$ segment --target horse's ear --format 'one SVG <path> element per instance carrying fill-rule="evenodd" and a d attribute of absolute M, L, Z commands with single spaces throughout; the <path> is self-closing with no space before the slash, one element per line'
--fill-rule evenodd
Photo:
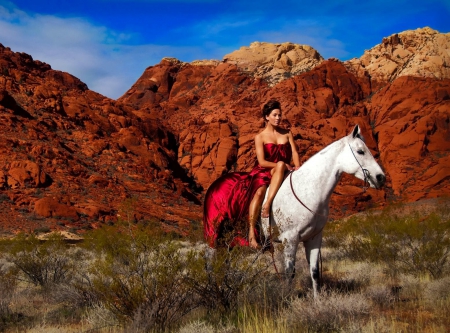
<path fill-rule="evenodd" d="M 361 138 L 361 134 L 359 125 L 357 124 L 354 128 L 352 132 L 352 138 Z"/>

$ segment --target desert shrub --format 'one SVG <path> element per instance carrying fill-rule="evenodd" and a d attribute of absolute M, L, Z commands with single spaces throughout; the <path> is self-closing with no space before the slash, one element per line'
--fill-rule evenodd
<path fill-rule="evenodd" d="M 110 232 L 100 231 L 89 241 L 98 253 L 97 259 L 91 264 L 88 274 L 78 281 L 77 287 L 83 294 L 87 294 L 114 314 L 124 327 L 128 327 L 137 332 L 153 330 L 161 330 L 173 324 L 196 307 L 194 292 L 185 282 L 185 277 L 190 268 L 190 262 L 180 250 L 180 243 L 151 235 L 144 230 L 137 227 L 124 232 Z"/>
<path fill-rule="evenodd" d="M 192 253 L 190 260 L 193 275 L 187 275 L 187 280 L 191 287 L 197 294 L 202 305 L 208 309 L 221 313 L 229 313 L 236 310 L 241 301 L 248 299 L 249 295 L 263 295 L 261 288 L 263 282 L 268 276 L 268 267 L 269 263 L 261 258 L 261 252 L 255 252 L 245 248 L 239 247 L 235 247 L 231 249 L 220 248 L 215 251 L 201 255 Z"/>
<path fill-rule="evenodd" d="M 8 266 L 8 263 L 2 260 L 0 263 L 0 332 L 7 326 L 8 322 L 10 322 L 12 313 L 10 308 L 10 304 L 14 294 L 17 285 L 17 281 Z"/>
<path fill-rule="evenodd" d="M 369 284 L 376 270 L 373 266 L 373 265 L 365 263 L 353 263 L 351 269 L 345 274 L 344 278 L 350 281 L 353 281 L 353 285 L 354 284 L 361 288 L 362 287 Z"/>
<path fill-rule="evenodd" d="M 379 305 L 383 306 L 384 305 L 388 305 L 394 302 L 395 298 L 392 292 L 391 288 L 385 285 L 372 285 L 367 288 L 367 289 L 364 294 L 376 304 Z"/>
<path fill-rule="evenodd" d="M 338 332 L 349 323 L 365 317 L 369 314 L 371 308 L 370 303 L 362 294 L 353 294 L 332 292 L 322 293 L 322 295 L 315 300 L 311 294 L 304 298 L 293 300 L 290 307 L 283 314 L 291 328 L 303 328 L 304 331 L 311 332 Z"/>
<path fill-rule="evenodd" d="M 43 242 L 38 239 L 35 235 L 20 234 L 11 242 L 11 246 L 9 252 L 6 256 L 9 261 L 13 263 L 18 270 L 23 273 L 26 279 L 36 285 L 46 287 L 53 284 L 57 284 L 68 280 L 72 274 L 74 269 L 74 260 L 78 258 L 71 258 L 68 254 L 67 249 L 67 245 L 60 236 L 56 234 L 52 236 L 47 240 Z"/>
<path fill-rule="evenodd" d="M 400 216 L 388 209 L 379 214 L 369 214 L 363 217 L 355 216 L 346 221 L 331 223 L 326 232 L 325 244 L 336 249 L 349 259 L 384 264 L 388 273 L 393 276 L 403 273 L 419 276 L 428 274 L 433 278 L 439 278 L 449 271 L 450 238 L 450 219 L 434 212 L 423 218 L 419 213 L 413 213 L 406 216 Z"/>

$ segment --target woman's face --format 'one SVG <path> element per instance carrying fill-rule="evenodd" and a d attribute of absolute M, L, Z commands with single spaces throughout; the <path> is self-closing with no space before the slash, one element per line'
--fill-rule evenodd
<path fill-rule="evenodd" d="M 273 126 L 279 126 L 281 122 L 282 114 L 280 109 L 273 109 L 269 115 L 267 117 L 266 115 L 266 120 Z"/>

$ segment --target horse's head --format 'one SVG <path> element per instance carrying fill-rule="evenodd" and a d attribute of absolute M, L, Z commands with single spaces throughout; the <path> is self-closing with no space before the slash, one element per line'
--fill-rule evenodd
<path fill-rule="evenodd" d="M 374 158 L 366 145 L 360 132 L 360 128 L 357 124 L 351 133 L 347 137 L 345 151 L 346 152 L 345 157 L 344 167 L 343 171 L 347 173 L 355 175 L 356 177 L 369 183 L 371 187 L 380 188 L 384 185 L 386 178 L 381 168 Z"/>

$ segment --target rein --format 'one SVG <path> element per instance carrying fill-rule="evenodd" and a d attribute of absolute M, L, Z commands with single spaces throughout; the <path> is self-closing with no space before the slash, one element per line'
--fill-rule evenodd
<path fill-rule="evenodd" d="M 348 144 L 351 152 L 362 171 L 364 176 L 364 180 L 363 191 L 361 194 L 365 193 L 370 186 L 369 180 L 370 178 L 370 172 L 361 165 L 356 156 L 353 150 L 350 145 L 351 144 Z M 293 171 L 290 171 L 289 178 L 290 176 L 290 184 L 291 190 L 294 196 L 301 205 L 314 215 L 320 215 L 324 217 L 326 217 L 325 215 L 315 212 L 305 205 L 295 192 L 292 181 L 292 175 Z"/>
<path fill-rule="evenodd" d="M 294 196 L 301 205 L 314 215 L 320 215 L 324 217 L 326 217 L 325 215 L 321 214 L 315 212 L 305 205 L 302 201 L 297 195 L 293 187 L 292 178 L 293 171 L 290 171 L 289 177 L 290 179 L 290 184 L 291 190 Z"/>

